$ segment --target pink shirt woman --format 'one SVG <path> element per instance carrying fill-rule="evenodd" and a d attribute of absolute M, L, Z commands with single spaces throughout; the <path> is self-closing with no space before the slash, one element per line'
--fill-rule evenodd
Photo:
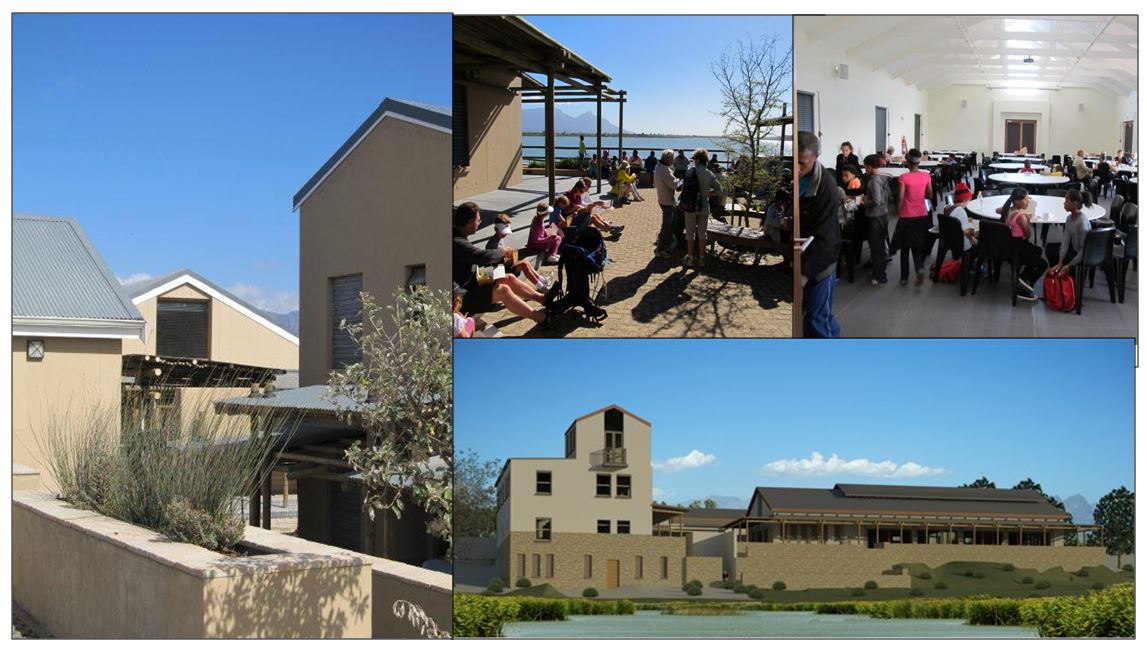
<path fill-rule="evenodd" d="M 901 203 L 899 207 L 899 215 L 901 219 L 912 218 L 920 218 L 928 215 L 928 210 L 925 202 L 927 190 L 931 183 L 931 177 L 929 173 L 921 171 L 913 171 L 900 175 L 899 180 L 902 191 Z"/>

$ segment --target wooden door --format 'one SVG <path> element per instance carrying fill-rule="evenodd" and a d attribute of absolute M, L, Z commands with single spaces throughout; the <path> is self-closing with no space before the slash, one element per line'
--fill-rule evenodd
<path fill-rule="evenodd" d="M 1006 120 L 1005 127 L 1005 152 L 1012 153 L 1019 151 L 1021 147 L 1027 147 L 1028 153 L 1033 155 L 1037 153 L 1036 144 L 1036 120 Z"/>
<path fill-rule="evenodd" d="M 619 560 L 615 559 L 607 559 L 607 588 L 617 588 L 620 584 L 620 567 Z"/>
<path fill-rule="evenodd" d="M 1122 148 L 1125 152 L 1129 152 L 1133 151 L 1134 121 L 1125 121 L 1123 124 L 1123 143 Z"/>

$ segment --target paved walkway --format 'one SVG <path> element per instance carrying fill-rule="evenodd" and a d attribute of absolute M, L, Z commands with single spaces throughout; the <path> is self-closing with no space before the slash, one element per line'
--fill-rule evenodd
<path fill-rule="evenodd" d="M 779 255 L 766 255 L 756 267 L 750 254 L 738 259 L 727 251 L 718 259 L 709 259 L 705 268 L 683 268 L 677 256 L 664 260 L 653 257 L 654 244 L 660 224 L 660 210 L 652 189 L 642 190 L 646 199 L 609 212 L 608 218 L 627 227 L 621 235 L 605 238 L 610 263 L 593 290 L 596 303 L 609 312 L 608 318 L 598 325 L 581 318 L 579 309 L 573 309 L 547 330 L 503 310 L 479 316 L 497 326 L 505 336 L 554 337 L 791 337 L 792 275 Z M 515 218 L 514 235 L 524 239 L 523 227 L 527 227 L 540 183 L 531 178 L 522 186 L 474 198 L 483 210 L 496 213 L 525 204 L 530 214 Z M 559 193 L 573 185 L 574 179 L 558 179 Z M 544 265 L 540 272 L 556 275 L 556 265 Z M 498 206 L 497 198 L 518 203 Z M 528 194 L 533 203 L 521 201 Z"/>

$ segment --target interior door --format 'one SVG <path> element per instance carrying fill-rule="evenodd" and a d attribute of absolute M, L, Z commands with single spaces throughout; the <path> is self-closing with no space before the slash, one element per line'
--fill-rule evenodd
<path fill-rule="evenodd" d="M 915 114 L 914 121 L 914 132 L 913 147 L 919 150 L 921 147 L 920 143 L 921 139 L 922 116 L 919 114 Z"/>
<path fill-rule="evenodd" d="M 607 588 L 615 588 L 619 587 L 620 573 L 620 569 L 619 560 L 615 559 L 607 559 Z"/>
<path fill-rule="evenodd" d="M 887 107 L 876 106 L 875 109 L 875 151 L 883 151 L 887 145 Z"/>
<path fill-rule="evenodd" d="M 1013 153 L 1026 146 L 1029 153 L 1033 154 L 1037 153 L 1036 146 L 1036 120 L 1005 120 L 1005 152 Z"/>
<path fill-rule="evenodd" d="M 1123 143 L 1122 148 L 1125 152 L 1129 152 L 1133 151 L 1134 121 L 1125 121 L 1123 124 Z"/>

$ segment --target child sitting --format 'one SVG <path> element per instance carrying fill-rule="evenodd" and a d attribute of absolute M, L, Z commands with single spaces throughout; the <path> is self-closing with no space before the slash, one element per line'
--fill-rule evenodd
<path fill-rule="evenodd" d="M 507 273 L 520 274 L 540 291 L 546 291 L 550 285 L 549 278 L 540 276 L 529 262 L 525 260 L 517 260 L 516 255 L 512 261 L 505 262 L 503 266 Z M 504 241 L 512 232 L 510 225 L 510 217 L 504 213 L 495 218 L 495 234 L 486 243 L 486 249 L 499 249 L 505 247 Z M 538 206 L 546 205 L 545 210 L 548 214 L 548 205 L 544 202 Z M 539 221 L 537 216 L 534 221 Z"/>
<path fill-rule="evenodd" d="M 551 214 L 549 204 L 543 201 L 537 205 L 535 216 L 532 220 L 526 246 L 526 250 L 533 253 L 541 253 L 545 255 L 547 263 L 556 264 L 560 259 L 559 251 L 563 236 L 547 232 L 546 225 L 546 217 Z"/>
<path fill-rule="evenodd" d="M 766 216 L 762 223 L 762 228 L 767 239 L 777 242 L 782 242 L 782 223 L 784 222 L 788 208 L 788 204 L 791 200 L 786 192 L 779 190 L 775 194 L 766 211 Z"/>

